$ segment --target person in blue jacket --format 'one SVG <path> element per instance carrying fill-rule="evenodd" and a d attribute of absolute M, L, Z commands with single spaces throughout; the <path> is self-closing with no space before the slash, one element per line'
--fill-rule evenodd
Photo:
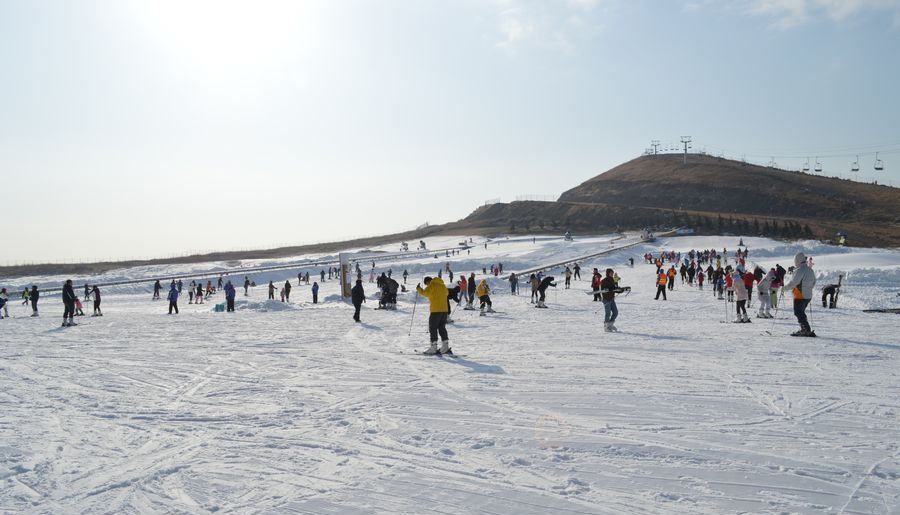
<path fill-rule="evenodd" d="M 228 312 L 234 312 L 234 308 L 235 296 L 236 294 L 235 289 L 230 280 L 229 280 L 224 287 L 227 307 L 226 310 Z"/>
<path fill-rule="evenodd" d="M 319 286 L 317 282 L 314 282 L 312 286 L 312 292 L 313 304 L 317 304 L 318 300 L 318 296 Z"/>
<path fill-rule="evenodd" d="M 169 302 L 169 310 L 168 314 L 172 314 L 173 308 L 176 315 L 179 313 L 177 302 L 179 295 L 176 285 L 172 284 L 167 298 Z"/>

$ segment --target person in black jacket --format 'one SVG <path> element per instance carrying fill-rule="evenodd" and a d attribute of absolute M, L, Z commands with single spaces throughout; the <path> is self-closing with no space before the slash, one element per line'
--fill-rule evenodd
<path fill-rule="evenodd" d="M 40 295 L 37 285 L 33 285 L 31 290 L 29 299 L 33 310 L 32 317 L 38 317 L 38 310 L 37 306 Z"/>
<path fill-rule="evenodd" d="M 290 280 L 286 280 L 284 286 L 284 293 L 285 299 L 288 303 L 290 301 L 289 296 L 290 298 L 290 292 L 292 287 L 289 281 Z"/>
<path fill-rule="evenodd" d="M 351 290 L 351 299 L 355 309 L 353 319 L 357 322 L 361 322 L 360 317 L 360 311 L 362 303 L 365 302 L 365 293 L 363 287 L 362 279 L 357 279 L 356 284 Z"/>
<path fill-rule="evenodd" d="M 102 312 L 100 308 L 101 300 L 101 295 L 99 287 L 95 285 L 92 289 L 90 293 L 92 293 L 94 297 L 93 302 L 93 307 L 94 309 L 93 316 L 102 316 Z"/>
<path fill-rule="evenodd" d="M 159 280 L 156 280 L 153 287 L 154 291 L 152 300 L 159 300 L 160 298 L 161 284 Z"/>
<path fill-rule="evenodd" d="M 553 282 L 555 278 L 552 276 L 548 276 L 542 279 L 538 287 L 539 299 L 536 305 L 536 307 L 546 308 L 545 302 L 545 295 L 547 288 L 551 286 L 556 288 L 556 284 Z"/>
<path fill-rule="evenodd" d="M 66 281 L 62 293 L 62 299 L 64 303 L 64 319 L 62 325 L 64 327 L 72 326 L 76 325 L 73 320 L 75 309 L 75 297 L 72 279 Z"/>

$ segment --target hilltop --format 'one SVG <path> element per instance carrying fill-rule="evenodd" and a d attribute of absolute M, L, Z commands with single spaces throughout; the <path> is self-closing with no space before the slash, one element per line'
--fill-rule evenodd
<path fill-rule="evenodd" d="M 639 157 L 608 170 L 563 193 L 557 202 L 522 201 L 484 205 L 459 221 L 370 238 L 251 251 L 221 252 L 163 259 L 77 264 L 50 264 L 0 267 L 0 276 L 5 277 L 53 273 L 90 274 L 130 266 L 291 257 L 306 253 L 329 253 L 351 248 L 361 248 L 440 235 L 486 235 L 575 232 L 594 234 L 653 226 L 665 227 L 686 226 L 701 234 L 734 234 L 788 238 L 832 239 L 838 231 L 846 232 L 850 246 L 900 247 L 900 189 L 766 167 L 699 154 L 689 155 L 685 165 L 682 156 L 669 154 Z"/>

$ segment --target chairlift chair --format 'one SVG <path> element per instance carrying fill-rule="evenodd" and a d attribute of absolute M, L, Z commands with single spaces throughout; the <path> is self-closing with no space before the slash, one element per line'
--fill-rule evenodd
<path fill-rule="evenodd" d="M 809 164 L 809 160 L 808 157 L 802 169 L 803 172 L 809 172 L 810 168 Z"/>
<path fill-rule="evenodd" d="M 816 156 L 814 171 L 817 173 L 821 173 L 823 169 L 821 163 L 819 162 L 817 157 Z"/>
<path fill-rule="evenodd" d="M 859 170 L 858 157 L 857 155 L 856 162 L 855 160 L 851 167 L 851 172 L 858 172 Z"/>
<path fill-rule="evenodd" d="M 874 170 L 877 171 L 882 171 L 884 170 L 884 166 L 883 162 L 879 157 L 878 159 L 878 154 L 876 151 L 876 157 L 874 165 Z"/>

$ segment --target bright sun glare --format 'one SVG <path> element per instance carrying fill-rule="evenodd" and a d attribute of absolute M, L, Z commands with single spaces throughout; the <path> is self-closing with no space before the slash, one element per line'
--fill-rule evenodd
<path fill-rule="evenodd" d="M 178 1 L 165 0 L 152 2 L 139 2 L 135 4 L 136 15 L 147 23 L 154 36 L 160 39 L 162 44 L 180 56 L 188 58 L 196 65 L 220 69 L 234 64 L 241 65 L 272 61 L 288 51 L 292 34 L 303 29 L 305 9 L 303 2 L 283 0 L 269 0 L 249 2 L 210 0 L 188 0 Z"/>

